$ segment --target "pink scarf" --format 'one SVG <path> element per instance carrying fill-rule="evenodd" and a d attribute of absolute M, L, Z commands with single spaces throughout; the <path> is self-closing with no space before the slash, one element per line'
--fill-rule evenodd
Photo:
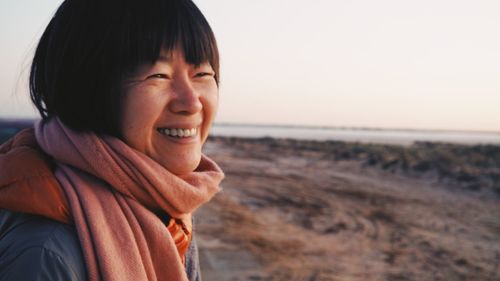
<path fill-rule="evenodd" d="M 172 236 L 166 227 L 153 211 L 163 210 L 173 217 L 183 221 L 187 229 L 191 229 L 191 213 L 202 204 L 210 200 L 213 195 L 219 191 L 219 184 L 224 176 L 219 167 L 204 155 L 196 171 L 184 176 L 176 176 L 145 155 L 131 148 L 117 138 L 105 136 L 101 137 L 91 133 L 76 132 L 68 128 L 57 118 L 35 124 L 35 136 L 41 148 L 58 162 L 55 175 L 62 186 L 70 206 L 70 211 L 78 232 L 84 255 L 90 280 L 187 280 L 186 273 Z"/>

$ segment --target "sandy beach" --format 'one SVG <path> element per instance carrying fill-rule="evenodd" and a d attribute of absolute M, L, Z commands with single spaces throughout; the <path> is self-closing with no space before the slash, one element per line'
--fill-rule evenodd
<path fill-rule="evenodd" d="M 222 138 L 210 138 L 204 151 L 219 163 L 226 173 L 223 189 L 211 202 L 196 212 L 196 228 L 204 280 L 385 280 L 392 281 L 415 280 L 500 280 L 500 146 L 468 146 L 422 143 L 407 147 L 346 143 L 264 139 Z"/>

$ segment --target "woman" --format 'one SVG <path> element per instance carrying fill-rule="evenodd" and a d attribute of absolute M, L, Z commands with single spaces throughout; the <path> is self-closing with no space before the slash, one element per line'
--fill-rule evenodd
<path fill-rule="evenodd" d="M 0 147 L 0 280 L 200 280 L 196 248 L 192 233 L 192 212 L 216 193 L 224 175 L 217 165 L 200 152 L 218 108 L 219 59 L 215 38 L 203 15 L 190 0 L 105 1 L 99 0 L 67 0 L 62 3 L 44 32 L 35 53 L 30 76 L 31 98 L 43 118 L 35 127 L 22 132 Z"/>

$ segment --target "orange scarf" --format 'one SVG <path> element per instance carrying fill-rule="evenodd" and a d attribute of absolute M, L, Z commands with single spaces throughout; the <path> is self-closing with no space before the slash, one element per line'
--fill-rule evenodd
<path fill-rule="evenodd" d="M 84 254 L 90 280 L 188 280 L 181 259 L 187 247 L 191 230 L 190 214 L 219 190 L 218 186 L 224 175 L 214 162 L 204 156 L 197 170 L 190 174 L 180 177 L 173 175 L 147 156 L 134 150 L 116 138 L 108 137 L 99 137 L 94 134 L 74 132 L 66 127 L 56 118 L 36 125 L 36 142 L 31 130 L 24 131 L 0 148 L 0 207 L 12 210 L 37 214 L 68 223 L 73 222 L 76 226 Z M 160 210 L 164 211 L 174 218 L 167 228 L 153 213 Z M 37 148 L 37 141 L 43 151 L 57 161 L 57 167 L 51 167 L 45 154 Z"/>

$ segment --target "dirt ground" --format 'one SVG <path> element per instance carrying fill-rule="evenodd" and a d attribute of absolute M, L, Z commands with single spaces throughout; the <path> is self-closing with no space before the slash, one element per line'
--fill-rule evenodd
<path fill-rule="evenodd" d="M 208 141 L 204 152 L 217 161 L 226 173 L 222 192 L 196 212 L 196 229 L 204 281 L 247 280 L 334 280 L 338 281 L 373 280 L 401 281 L 408 280 L 500 280 L 500 197 L 487 193 L 456 190 L 433 178 L 412 177 L 364 165 L 360 161 L 328 159 L 319 151 L 276 150 L 276 144 L 239 141 L 232 144 L 220 139 Z"/>

